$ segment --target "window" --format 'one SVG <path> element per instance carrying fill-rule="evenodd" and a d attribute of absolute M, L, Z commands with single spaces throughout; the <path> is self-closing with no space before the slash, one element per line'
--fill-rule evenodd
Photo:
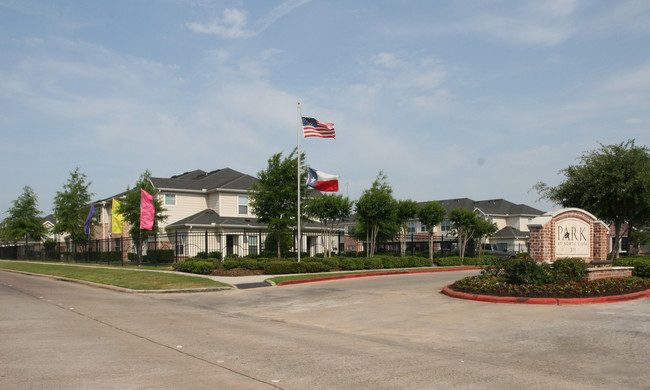
<path fill-rule="evenodd" d="M 176 194 L 165 194 L 165 205 L 169 206 L 173 206 L 176 205 Z"/>
<path fill-rule="evenodd" d="M 448 220 L 446 220 L 441 223 L 441 231 L 450 231 L 451 229 L 451 222 Z"/>
<path fill-rule="evenodd" d="M 420 231 L 423 232 L 428 232 L 427 225 L 423 223 L 421 223 L 421 227 Z"/>
<path fill-rule="evenodd" d="M 248 214 L 248 196 L 239 196 L 238 199 L 238 213 L 241 214 Z"/>
<path fill-rule="evenodd" d="M 250 235 L 252 236 L 248 236 L 247 243 L 248 241 L 248 254 L 257 254 L 257 238 L 258 237 Z"/>
<path fill-rule="evenodd" d="M 409 222 L 407 226 L 407 233 L 410 234 L 415 233 L 415 223 L 413 222 Z"/>

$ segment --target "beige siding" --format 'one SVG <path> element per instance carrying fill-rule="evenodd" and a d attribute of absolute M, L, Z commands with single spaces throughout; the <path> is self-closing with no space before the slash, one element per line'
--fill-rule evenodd
<path fill-rule="evenodd" d="M 248 195 L 236 194 L 222 193 L 219 197 L 219 207 L 218 212 L 221 216 L 228 217 L 253 217 L 250 206 L 250 200 L 249 198 L 248 210 L 248 214 L 239 214 L 239 195 L 246 196 Z"/>
<path fill-rule="evenodd" d="M 497 217 L 492 217 L 493 219 L 493 221 L 491 222 L 495 223 L 499 231 L 505 227 L 508 226 L 507 222 L 505 218 Z"/>
<path fill-rule="evenodd" d="M 206 195 L 202 194 L 176 193 L 176 205 L 168 205 L 164 204 L 165 196 L 165 192 L 161 192 L 159 196 L 163 203 L 163 206 L 166 210 L 165 215 L 169 216 L 160 226 L 164 227 L 177 221 L 197 213 L 208 208 Z M 174 192 L 166 192 L 170 194 Z"/>
<path fill-rule="evenodd" d="M 211 193 L 208 197 L 207 202 L 208 208 L 215 210 L 218 214 L 219 212 L 219 202 L 220 194 L 218 193 Z"/>

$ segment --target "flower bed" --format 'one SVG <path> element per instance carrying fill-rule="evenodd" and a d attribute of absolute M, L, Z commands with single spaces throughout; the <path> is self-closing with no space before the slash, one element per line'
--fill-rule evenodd
<path fill-rule="evenodd" d="M 507 283 L 504 277 L 473 276 L 461 279 L 449 286 L 452 290 L 471 294 L 513 297 L 558 298 L 577 298 L 621 295 L 648 290 L 650 289 L 650 279 L 637 277 L 600 279 L 592 281 L 540 284 L 515 284 Z"/>

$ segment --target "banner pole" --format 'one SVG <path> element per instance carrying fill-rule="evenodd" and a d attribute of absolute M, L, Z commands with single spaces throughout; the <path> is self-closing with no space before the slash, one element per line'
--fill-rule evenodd
<path fill-rule="evenodd" d="M 297 105 L 297 173 L 297 240 L 297 261 L 300 262 L 301 260 L 301 168 L 301 150 L 300 152 L 301 136 L 302 120 L 300 102 L 298 102 Z"/>

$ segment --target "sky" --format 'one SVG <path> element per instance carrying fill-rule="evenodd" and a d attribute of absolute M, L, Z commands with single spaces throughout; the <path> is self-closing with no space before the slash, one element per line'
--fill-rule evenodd
<path fill-rule="evenodd" d="M 309 167 L 340 176 L 340 193 L 355 201 L 383 170 L 395 198 L 423 201 L 463 198 L 482 200 L 501 198 L 547 211 L 557 208 L 531 189 L 539 181 L 555 186 L 563 180 L 562 169 L 577 163 L 584 152 L 635 138 L 637 146 L 650 145 L 650 2 L 644 0 L 468 1 L 372 0 L 111 0 L 0 0 L 0 219 L 28 185 L 35 190 L 42 215 L 51 213 L 54 198 L 77 167 L 88 177 L 93 200 L 106 199 L 133 186 L 146 169 L 155 177 L 166 177 L 197 169 L 210 171 L 226 167 L 255 176 L 275 153 L 290 154 L 298 142 L 300 114 L 336 124 L 336 139 L 301 138 L 300 144 Z"/>

